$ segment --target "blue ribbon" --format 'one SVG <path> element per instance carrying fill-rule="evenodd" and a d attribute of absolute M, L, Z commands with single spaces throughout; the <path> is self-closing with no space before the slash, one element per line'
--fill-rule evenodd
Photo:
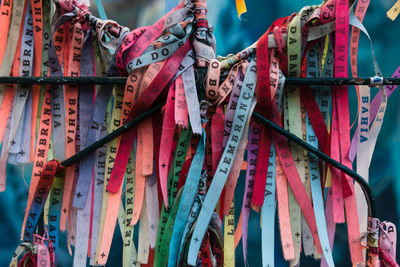
<path fill-rule="evenodd" d="M 274 266 L 274 248 L 275 218 L 276 202 L 275 198 L 276 188 L 275 163 L 275 149 L 272 143 L 271 144 L 269 159 L 269 164 L 268 168 L 266 184 L 264 198 L 264 203 L 261 210 L 262 227 L 261 231 L 262 237 L 262 262 L 263 266 Z"/>
<path fill-rule="evenodd" d="M 172 237 L 170 243 L 168 265 L 170 267 L 175 267 L 180 247 L 181 241 L 185 228 L 186 223 L 188 219 L 193 203 L 198 192 L 198 187 L 205 156 L 205 142 L 206 134 L 203 128 L 202 130 L 203 134 L 202 135 L 195 155 L 190 166 L 180 202 L 175 220 Z"/>

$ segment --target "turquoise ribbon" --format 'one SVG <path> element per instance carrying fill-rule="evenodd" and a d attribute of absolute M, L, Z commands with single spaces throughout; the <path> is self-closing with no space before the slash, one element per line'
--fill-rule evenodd
<path fill-rule="evenodd" d="M 198 192 L 198 187 L 205 156 L 205 142 L 206 134 L 203 128 L 202 130 L 203 133 L 201 138 L 197 149 L 188 172 L 187 179 L 184 186 L 182 195 L 174 224 L 172 237 L 170 243 L 168 265 L 170 267 L 175 267 L 180 247 L 181 241 L 185 228 L 186 223 L 188 219 L 193 203 Z"/>
<path fill-rule="evenodd" d="M 188 264 L 193 266 L 196 265 L 196 261 L 199 249 L 217 203 L 233 164 L 241 137 L 244 131 L 246 121 L 249 114 L 257 79 L 256 61 L 253 59 L 248 66 L 239 98 L 233 121 L 232 128 L 229 138 L 209 189 L 202 207 L 190 242 L 188 258 Z"/>

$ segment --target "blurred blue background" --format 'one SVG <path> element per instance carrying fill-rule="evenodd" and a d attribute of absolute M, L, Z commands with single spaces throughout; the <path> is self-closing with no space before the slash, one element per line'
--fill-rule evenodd
<path fill-rule="evenodd" d="M 260 37 L 274 20 L 298 11 L 305 5 L 319 4 L 321 1 L 309 0 L 282 0 L 278 1 L 252 0 L 246 0 L 248 12 L 244 14 L 242 21 L 238 19 L 234 0 L 220 0 L 208 2 L 208 16 L 210 24 L 214 25 L 214 31 L 217 41 L 217 55 L 224 55 L 237 52 L 250 45 Z M 370 168 L 370 184 L 376 195 L 378 218 L 382 221 L 386 220 L 398 223 L 400 207 L 400 164 L 400 126 L 399 121 L 400 113 L 399 102 L 400 92 L 394 92 L 388 102 L 388 106 L 381 131 Z M 13 253 L 19 242 L 20 231 L 28 193 L 29 178 L 31 174 L 31 166 L 22 167 L 8 166 L 7 191 L 0 194 L 0 207 L 2 214 L 0 225 L 0 266 L 8 266 Z M 393 22 L 386 17 L 386 11 L 394 4 L 395 0 L 373 0 L 370 5 L 363 23 L 372 39 L 377 59 L 384 76 L 390 76 L 400 64 L 400 53 L 398 49 L 399 45 L 400 19 Z M 163 13 L 165 4 L 163 0 L 158 1 L 140 0 L 129 1 L 125 0 L 102 0 L 108 17 L 132 29 L 136 27 L 154 23 Z M 261 266 L 261 246 L 259 222 L 259 214 L 252 212 L 249 224 L 250 230 L 248 256 L 250 266 Z M 339 225 L 335 236 L 334 258 L 337 266 L 350 266 L 346 229 L 345 225 Z M 369 42 L 365 36 L 361 35 L 359 48 L 358 71 L 360 77 L 374 75 Z M 121 255 L 122 241 L 118 230 L 116 230 L 108 266 L 121 266 Z M 61 235 L 62 242 L 59 253 L 59 266 L 72 266 L 72 257 L 67 254 L 65 236 Z M 280 249 L 279 233 L 276 232 L 276 266 L 288 266 L 283 261 Z M 320 266 L 315 261 L 309 258 L 301 257 L 301 266 Z M 237 250 L 237 266 L 243 266 L 241 243 Z M 241 176 L 237 189 L 237 194 L 242 197 L 244 185 L 244 180 Z M 350 88 L 350 103 L 356 103 L 354 88 Z M 91 10 L 97 15 L 95 3 L 93 1 Z M 240 214 L 241 203 L 238 202 L 236 215 Z M 356 105 L 351 105 L 353 118 L 356 111 Z"/>

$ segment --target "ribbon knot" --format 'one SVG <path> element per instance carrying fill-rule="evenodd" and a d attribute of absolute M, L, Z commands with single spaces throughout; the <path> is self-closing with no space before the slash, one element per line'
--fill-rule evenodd
<path fill-rule="evenodd" d="M 198 29 L 199 28 L 209 28 L 208 21 L 208 20 L 204 18 L 201 18 L 194 21 L 194 22 Z"/>

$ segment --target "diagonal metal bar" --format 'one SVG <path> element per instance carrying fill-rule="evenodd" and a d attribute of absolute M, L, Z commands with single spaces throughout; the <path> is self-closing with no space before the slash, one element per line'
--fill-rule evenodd
<path fill-rule="evenodd" d="M 369 208 L 369 213 L 370 217 L 375 218 L 375 198 L 371 188 L 367 182 L 358 174 L 349 168 L 340 163 L 304 141 L 293 134 L 280 127 L 271 121 L 256 112 L 253 112 L 253 117 L 260 121 L 262 123 L 285 137 L 289 140 L 297 144 L 324 161 L 334 167 L 340 170 L 351 177 L 359 184 L 363 191 L 367 201 Z"/>
<path fill-rule="evenodd" d="M 141 114 L 137 117 L 107 135 L 101 139 L 93 143 L 87 147 L 76 154 L 65 160 L 60 163 L 62 166 L 67 167 L 81 160 L 81 159 L 94 152 L 99 148 L 108 143 L 117 137 L 121 135 L 127 131 L 131 128 L 160 111 L 165 102 L 157 104 L 150 108 L 145 112 Z"/>

